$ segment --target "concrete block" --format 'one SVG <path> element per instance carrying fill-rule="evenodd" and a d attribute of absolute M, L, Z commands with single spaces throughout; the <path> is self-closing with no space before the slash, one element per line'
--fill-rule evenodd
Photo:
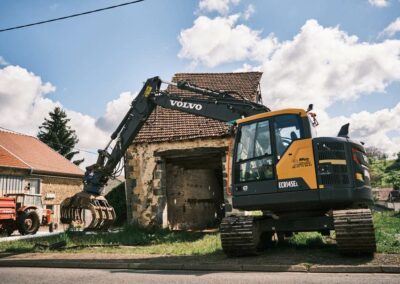
<path fill-rule="evenodd" d="M 385 273 L 399 273 L 400 275 L 400 266 L 390 265 L 382 265 L 381 268 L 382 272 Z"/>
<path fill-rule="evenodd" d="M 183 268 L 183 264 L 177 263 L 129 263 L 128 266 L 129 269 L 135 269 L 154 270 L 182 270 Z"/>
<path fill-rule="evenodd" d="M 361 266 L 341 265 L 314 265 L 310 267 L 309 272 L 322 273 L 378 273 L 382 272 L 381 267 L 379 266 L 359 265 Z"/>
<path fill-rule="evenodd" d="M 198 263 L 196 264 L 191 263 L 187 264 L 184 264 L 183 267 L 184 270 L 191 270 L 210 271 L 241 271 L 242 269 L 242 265 L 238 264 L 234 264 L 214 263 Z"/>
<path fill-rule="evenodd" d="M 245 265 L 242 265 L 242 270 L 245 271 L 254 271 L 273 272 L 307 272 L 307 267 L 301 265 L 259 265 L 243 264 Z"/>

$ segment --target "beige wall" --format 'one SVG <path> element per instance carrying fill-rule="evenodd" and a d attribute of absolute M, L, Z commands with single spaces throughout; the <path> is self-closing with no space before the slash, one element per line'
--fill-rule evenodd
<path fill-rule="evenodd" d="M 83 187 L 82 178 L 70 178 L 58 177 L 44 176 L 40 176 L 41 182 L 41 191 L 43 203 L 45 205 L 53 205 L 53 214 L 54 222 L 60 224 L 60 204 L 65 198 L 70 197 L 77 193 L 81 191 Z M 51 195 L 55 196 L 55 198 L 45 198 Z"/>
<path fill-rule="evenodd" d="M 41 180 L 41 193 L 45 204 L 53 205 L 54 204 L 59 204 L 66 198 L 74 195 L 82 190 L 83 183 L 81 178 L 70 178 L 56 177 L 42 176 L 38 176 Z M 47 199 L 46 198 L 47 193 L 55 194 L 55 198 Z"/>
<path fill-rule="evenodd" d="M 161 172 L 166 170 L 165 165 L 162 158 L 155 153 L 170 150 L 181 150 L 199 148 L 219 148 L 228 147 L 230 138 L 219 138 L 215 139 L 196 139 L 187 141 L 183 141 L 156 143 L 150 143 L 134 144 L 130 146 L 126 154 L 126 166 L 125 170 L 126 176 L 126 190 L 127 200 L 128 222 L 135 222 L 147 226 L 165 226 L 167 217 L 166 210 L 166 178 L 161 176 Z M 223 160 L 223 169 L 226 173 L 226 164 Z"/>

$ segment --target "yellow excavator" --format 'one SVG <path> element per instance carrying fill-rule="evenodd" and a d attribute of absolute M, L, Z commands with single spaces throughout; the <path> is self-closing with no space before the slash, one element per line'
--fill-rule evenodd
<path fill-rule="evenodd" d="M 316 137 L 315 130 L 317 123 L 311 104 L 308 109 L 287 109 L 272 111 L 265 106 L 245 100 L 238 93 L 214 90 L 196 86 L 186 81 L 168 82 L 161 80 L 158 76 L 147 80 L 139 94 L 133 101 L 129 110 L 111 137 L 110 141 L 104 149 L 99 151 L 97 162 L 86 169 L 83 191 L 63 201 L 61 208 L 61 218 L 63 223 L 85 223 L 86 230 L 107 230 L 115 221 L 115 211 L 101 194 L 109 178 L 115 174 L 115 169 L 126 151 L 156 106 L 167 108 L 227 122 L 235 134 L 231 178 L 232 204 L 234 208 L 249 211 L 257 210 L 262 212 L 262 216 L 226 216 L 220 224 L 221 241 L 224 252 L 229 256 L 239 256 L 256 254 L 270 244 L 273 236 L 283 239 L 299 232 L 316 231 L 328 236 L 331 231 L 335 231 L 337 246 L 341 253 L 350 254 L 373 253 L 376 249 L 375 235 L 371 213 L 368 207 L 373 201 L 370 183 L 369 166 L 364 147 L 348 137 L 349 124 L 344 125 L 336 137 Z M 194 96 L 185 96 L 160 89 L 163 84 L 175 85 L 179 89 L 194 92 Z M 108 150 L 112 142 L 116 141 L 112 151 Z M 87 218 L 88 212 L 91 218 Z"/>

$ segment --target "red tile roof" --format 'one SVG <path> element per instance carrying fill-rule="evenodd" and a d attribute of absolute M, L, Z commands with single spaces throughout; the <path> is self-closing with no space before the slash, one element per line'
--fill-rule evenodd
<path fill-rule="evenodd" d="M 0 147 L 0 167 L 8 167 L 26 169 L 30 169 L 30 167 L 21 160 L 15 156 L 11 153 L 1 146 Z"/>
<path fill-rule="evenodd" d="M 5 167 L 30 169 L 35 173 L 59 175 L 60 176 L 83 176 L 83 171 L 78 167 L 35 137 L 0 130 L 0 166 Z"/>
<path fill-rule="evenodd" d="M 224 122 L 185 113 L 160 107 L 156 108 L 140 131 L 134 142 L 135 143 L 186 140 L 195 138 L 220 137 L 227 135 L 228 129 Z M 235 91 L 239 93 L 241 97 L 254 102 L 258 100 L 259 92 L 258 94 L 259 85 L 262 74 L 261 72 L 244 72 L 242 73 L 178 73 L 173 77 L 172 81 L 184 80 L 200 87 L 223 91 Z M 185 96 L 196 96 L 197 94 L 187 91 L 178 90 L 174 85 L 167 88 L 169 92 Z"/>

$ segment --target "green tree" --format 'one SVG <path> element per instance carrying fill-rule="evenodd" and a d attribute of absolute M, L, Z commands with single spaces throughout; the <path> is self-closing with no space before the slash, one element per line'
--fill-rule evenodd
<path fill-rule="evenodd" d="M 391 165 L 387 167 L 385 171 L 387 174 L 386 178 L 385 176 L 385 181 L 389 184 L 390 184 L 397 188 L 400 187 L 400 152 L 398 153 L 397 154 L 397 158 Z"/>
<path fill-rule="evenodd" d="M 386 160 L 388 156 L 388 155 L 381 150 L 375 147 L 374 147 L 370 146 L 372 147 L 368 147 L 364 150 L 366 150 L 366 154 L 370 161 L 370 162 L 374 160 Z"/>
<path fill-rule="evenodd" d="M 70 120 L 67 116 L 64 110 L 59 107 L 55 107 L 53 111 L 49 113 L 50 118 L 45 118 L 45 120 L 39 128 L 39 131 L 37 136 L 40 140 L 59 153 L 69 160 L 72 160 L 75 155 L 79 153 L 79 151 L 75 151 L 74 148 L 79 141 L 75 132 L 68 124 Z M 79 165 L 84 161 L 84 159 L 72 161 L 74 164 Z"/>

